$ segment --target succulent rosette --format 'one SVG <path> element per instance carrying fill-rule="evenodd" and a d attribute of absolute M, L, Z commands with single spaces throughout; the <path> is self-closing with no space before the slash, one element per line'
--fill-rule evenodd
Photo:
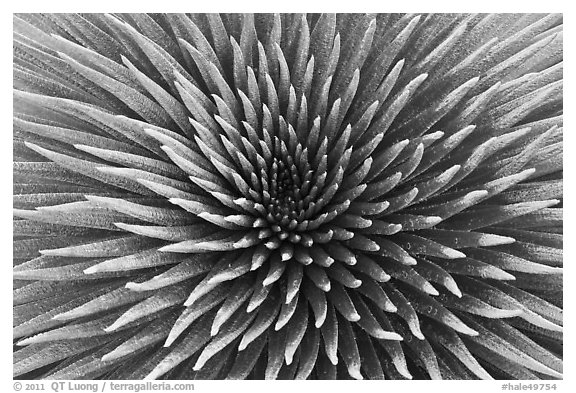
<path fill-rule="evenodd" d="M 14 16 L 14 375 L 19 378 L 90 379 L 550 379 L 562 376 L 562 16 L 535 14 L 468 15 L 260 14 L 23 14 Z"/>

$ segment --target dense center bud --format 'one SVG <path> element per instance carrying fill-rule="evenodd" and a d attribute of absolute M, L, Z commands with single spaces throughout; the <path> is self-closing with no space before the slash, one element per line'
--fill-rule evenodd
<path fill-rule="evenodd" d="M 297 168 L 293 164 L 290 168 L 282 161 L 275 159 L 270 171 L 269 178 L 271 179 L 270 186 L 270 202 L 269 207 L 275 219 L 281 222 L 286 219 L 296 219 L 302 204 L 298 206 L 301 199 L 300 190 L 301 183 Z"/>
<path fill-rule="evenodd" d="M 297 167 L 289 157 L 274 157 L 272 164 L 269 169 L 268 174 L 268 180 L 262 178 L 263 182 L 268 183 L 268 188 L 269 200 L 266 206 L 268 213 L 266 217 L 275 236 L 281 241 L 288 239 L 293 243 L 297 243 L 301 240 L 301 236 L 295 232 L 297 227 L 303 216 L 303 209 L 304 205 L 303 201 L 301 176 Z"/>

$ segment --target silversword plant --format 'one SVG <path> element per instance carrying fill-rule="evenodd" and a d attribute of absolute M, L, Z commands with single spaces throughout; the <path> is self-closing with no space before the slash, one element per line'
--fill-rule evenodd
<path fill-rule="evenodd" d="M 562 15 L 518 14 L 487 15 L 173 14 L 23 14 L 14 16 L 14 375 L 21 378 L 88 379 L 265 379 L 515 379 L 562 378 Z"/>

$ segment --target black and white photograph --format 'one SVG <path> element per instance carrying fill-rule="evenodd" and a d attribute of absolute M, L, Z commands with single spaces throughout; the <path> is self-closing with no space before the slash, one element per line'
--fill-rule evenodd
<path fill-rule="evenodd" d="M 61 387 L 60 392 L 81 391 L 94 381 L 179 381 L 186 391 L 199 390 L 188 380 L 386 380 L 370 387 L 384 392 L 388 380 L 501 380 L 494 390 L 562 390 L 563 370 L 563 14 L 558 12 L 387 12 L 384 2 L 369 12 L 307 13 L 282 12 L 220 13 L 196 12 L 192 1 L 181 12 L 16 12 L 12 14 L 12 295 L 12 389 L 56 391 L 52 382 L 36 385 L 29 382 L 81 380 Z"/>

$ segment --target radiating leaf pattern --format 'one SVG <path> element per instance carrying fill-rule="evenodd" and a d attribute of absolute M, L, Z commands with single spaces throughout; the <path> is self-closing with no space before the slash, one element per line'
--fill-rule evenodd
<path fill-rule="evenodd" d="M 431 15 L 297 14 L 23 14 L 14 16 L 14 375 L 19 378 L 96 379 L 335 379 L 548 379 L 562 377 L 562 16 L 535 14 L 435 14 Z"/>

